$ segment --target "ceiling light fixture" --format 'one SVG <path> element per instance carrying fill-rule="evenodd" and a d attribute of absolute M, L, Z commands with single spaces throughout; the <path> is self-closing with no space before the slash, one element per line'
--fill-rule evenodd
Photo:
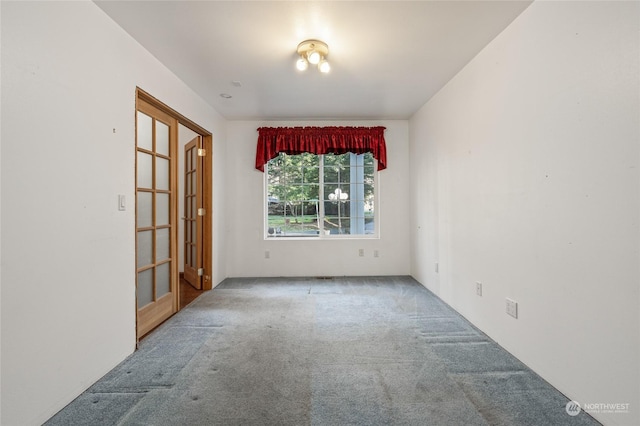
<path fill-rule="evenodd" d="M 306 70 L 310 64 L 317 65 L 320 72 L 327 73 L 330 71 L 330 66 L 326 59 L 329 52 L 328 45 L 321 41 L 313 39 L 307 40 L 300 43 L 297 48 L 297 52 L 300 56 L 296 63 L 296 68 L 301 71 Z"/>

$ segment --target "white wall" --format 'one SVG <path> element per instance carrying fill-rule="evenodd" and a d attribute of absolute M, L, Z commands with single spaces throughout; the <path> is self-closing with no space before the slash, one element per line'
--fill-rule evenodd
<path fill-rule="evenodd" d="M 228 125 L 227 189 L 229 258 L 228 275 L 236 277 L 287 276 L 409 275 L 408 152 L 408 121 L 344 122 L 280 122 L 230 121 Z M 289 240 L 264 240 L 264 174 L 254 168 L 258 127 L 299 126 L 325 126 L 329 125 L 356 126 L 386 126 L 385 137 L 388 155 L 388 167 L 379 174 L 378 186 L 380 193 L 380 239 L 330 240 L 293 241 Z M 357 251 L 364 248 L 365 256 L 360 258 Z M 373 250 L 379 250 L 379 258 L 373 258 Z M 265 253 L 268 249 L 271 258 L 265 259 Z"/>
<path fill-rule="evenodd" d="M 607 424 L 640 424 L 639 193 L 639 51 L 638 24 L 639 6 L 638 2 L 535 2 L 410 120 L 412 275 L 565 394 L 580 403 L 630 403 L 630 414 L 593 414 Z M 506 296 L 519 302 L 519 319 L 513 319 L 504 313 Z M 475 295 L 475 281 L 483 282 L 483 297 Z M 434 263 L 440 263 L 440 273 L 435 273 Z"/>
<path fill-rule="evenodd" d="M 40 425 L 134 350 L 135 343 L 134 164 L 135 138 L 134 132 L 135 88 L 139 86 L 214 134 L 214 205 L 223 206 L 225 121 L 91 2 L 1 2 L 2 59 L 1 104 L 2 242 L 2 334 L 2 425 Z M 223 233 L 215 232 L 215 284 L 226 277 Z M 224 220 L 223 207 L 214 207 L 214 232 Z M 127 211 L 117 211 L 117 194 L 126 195 Z"/>

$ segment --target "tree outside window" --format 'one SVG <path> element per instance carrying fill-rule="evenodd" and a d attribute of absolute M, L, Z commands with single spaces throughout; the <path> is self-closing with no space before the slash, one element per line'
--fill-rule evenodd
<path fill-rule="evenodd" d="M 346 235 L 375 236 L 375 161 L 371 153 L 359 154 L 350 153 L 317 155 L 308 153 L 293 155 L 281 153 L 267 163 L 267 237 L 328 237 Z"/>

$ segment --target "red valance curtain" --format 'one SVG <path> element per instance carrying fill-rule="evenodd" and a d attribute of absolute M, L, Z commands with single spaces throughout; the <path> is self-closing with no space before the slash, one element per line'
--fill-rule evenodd
<path fill-rule="evenodd" d="M 311 153 L 316 154 L 343 154 L 349 152 L 359 154 L 371 152 L 378 162 L 378 171 L 387 168 L 386 149 L 384 134 L 385 127 L 281 127 L 277 128 L 263 127 L 258 129 L 259 134 L 258 138 L 255 168 L 264 172 L 264 165 L 270 160 L 278 156 L 280 152 L 291 154 Z"/>

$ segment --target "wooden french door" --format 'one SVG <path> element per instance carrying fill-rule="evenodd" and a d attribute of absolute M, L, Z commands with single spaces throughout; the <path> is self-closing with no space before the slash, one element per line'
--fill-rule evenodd
<path fill-rule="evenodd" d="M 137 314 L 137 333 L 138 339 L 146 334 L 177 311 L 179 294 L 178 283 L 177 244 L 177 137 L 178 122 L 175 118 L 138 98 L 136 116 L 136 262 L 137 267 L 136 288 Z"/>
<path fill-rule="evenodd" d="M 203 171 L 203 156 L 202 139 L 199 135 L 185 145 L 184 162 L 184 214 L 184 279 L 196 289 L 202 289 L 203 261 L 202 217 L 204 216 L 202 187 Z"/>

